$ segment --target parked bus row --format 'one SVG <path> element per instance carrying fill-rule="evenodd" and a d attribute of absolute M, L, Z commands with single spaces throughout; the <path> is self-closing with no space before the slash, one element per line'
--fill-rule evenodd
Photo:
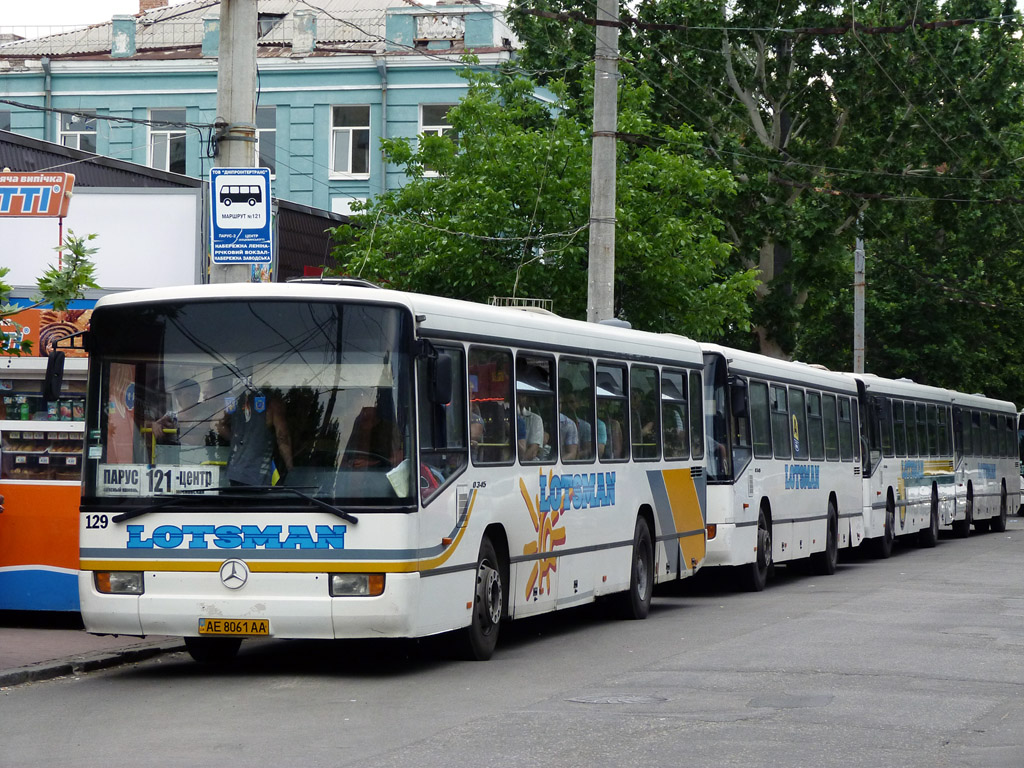
<path fill-rule="evenodd" d="M 835 571 L 838 549 L 867 544 L 886 557 L 896 536 L 913 535 L 933 546 L 939 529 L 1004 528 L 1007 509 L 1020 503 L 1013 404 L 870 376 L 844 374 L 666 335 L 562 319 L 552 315 L 349 285 L 295 284 L 185 287 L 125 293 L 101 299 L 92 316 L 81 518 L 80 606 L 87 630 L 98 634 L 180 635 L 197 661 L 226 661 L 246 637 L 318 638 L 417 637 L 452 632 L 468 658 L 489 658 L 504 621 L 606 599 L 625 617 L 646 617 L 655 585 L 693 575 L 702 567 L 730 566 L 755 590 L 763 589 L 774 564 L 807 559 L 821 574 Z"/>

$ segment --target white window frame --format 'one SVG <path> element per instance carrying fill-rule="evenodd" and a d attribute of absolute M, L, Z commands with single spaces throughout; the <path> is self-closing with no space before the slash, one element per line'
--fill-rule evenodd
<path fill-rule="evenodd" d="M 150 125 L 147 147 L 148 166 L 167 172 L 178 172 L 170 169 L 171 146 L 176 139 L 187 140 L 187 133 L 185 128 L 175 128 Z M 154 117 L 156 113 L 174 111 L 185 113 L 185 108 L 156 108 L 149 111 L 150 120 L 161 120 L 165 122 L 165 118 Z M 164 137 L 164 148 L 161 164 L 157 164 L 155 142 L 158 137 Z M 183 113 L 182 123 L 185 116 Z"/>
<path fill-rule="evenodd" d="M 96 117 L 88 118 L 77 114 L 68 116 L 63 113 L 57 113 L 57 143 L 66 147 L 95 153 L 98 149 L 98 139 Z M 85 123 L 87 130 L 66 131 L 62 128 L 66 117 L 76 123 Z M 81 147 L 81 137 L 84 135 L 92 136 L 94 147 L 90 149 Z M 80 110 L 91 115 L 97 114 L 94 110 Z M 92 122 L 91 129 L 88 129 L 88 122 Z"/>
<path fill-rule="evenodd" d="M 276 138 L 276 113 L 277 107 L 272 105 L 257 107 L 256 133 L 255 131 L 256 144 L 255 147 L 257 164 L 263 167 L 260 158 L 260 153 L 261 141 L 265 141 L 270 140 L 275 150 L 273 163 L 274 167 L 270 169 L 272 179 L 276 178 L 276 167 L 277 163 L 276 154 L 277 145 Z M 259 125 L 259 114 L 262 109 L 266 115 L 266 112 L 272 111 L 274 128 L 267 127 L 261 128 Z"/>
<path fill-rule="evenodd" d="M 370 105 L 364 104 L 338 104 L 331 107 L 329 178 L 336 179 L 368 179 L 370 175 L 370 167 L 371 159 L 370 142 L 372 138 L 371 129 L 372 118 Z M 357 125 L 334 126 L 335 114 L 336 109 L 366 109 L 366 123 Z M 366 172 L 352 172 L 357 143 L 355 139 L 356 133 L 365 131 L 367 140 L 366 153 Z M 341 134 L 347 134 L 348 152 L 346 167 L 350 170 L 336 170 L 336 153 L 337 137 Z"/>
<path fill-rule="evenodd" d="M 447 117 L 447 111 L 457 104 L 451 103 L 441 102 L 443 103 L 423 103 L 419 105 L 419 136 L 429 135 L 446 136 L 454 136 L 455 132 L 453 127 Z M 445 107 L 445 123 L 427 123 L 424 119 L 424 113 L 426 109 L 434 107 Z M 438 177 L 438 172 L 425 167 L 424 172 L 424 177 Z"/>

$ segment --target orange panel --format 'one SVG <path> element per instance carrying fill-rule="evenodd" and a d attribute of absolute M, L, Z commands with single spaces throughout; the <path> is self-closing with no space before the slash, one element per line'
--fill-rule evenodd
<path fill-rule="evenodd" d="M 23 565 L 46 565 L 74 569 L 79 568 L 79 509 L 81 489 L 79 484 L 57 485 L 40 485 L 0 483 L 0 492 L 5 498 L 5 511 L 0 514 L 0 567 Z"/>

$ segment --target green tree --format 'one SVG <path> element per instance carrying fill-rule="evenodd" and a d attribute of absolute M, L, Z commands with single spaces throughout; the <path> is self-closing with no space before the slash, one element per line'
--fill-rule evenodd
<path fill-rule="evenodd" d="M 8 340 L 20 337 L 14 327 L 17 323 L 10 318 L 19 312 L 44 305 L 52 305 L 55 310 L 65 311 L 71 301 L 83 298 L 85 289 L 99 287 L 95 281 L 95 266 L 91 259 L 98 249 L 87 245 L 98 236 L 93 233 L 80 238 L 69 229 L 62 245 L 54 249 L 62 252 L 61 267 L 49 266 L 37 280 L 37 294 L 29 306 L 13 306 L 8 299 L 13 288 L 4 280 L 10 271 L 10 267 L 0 267 L 0 330 L 3 334 L 2 348 L 6 353 L 15 355 L 31 353 L 31 342 L 25 341 L 15 343 Z"/>
<path fill-rule="evenodd" d="M 406 171 L 410 182 L 368 203 L 352 224 L 336 228 L 334 255 L 342 272 L 379 281 L 393 287 L 480 301 L 495 295 L 550 298 L 558 315 L 581 318 L 586 316 L 590 161 L 590 129 L 585 117 L 592 109 L 569 97 L 562 83 L 549 83 L 556 103 L 547 104 L 535 98 L 536 84 L 520 75 L 467 73 L 469 94 L 448 114 L 458 139 L 424 135 L 417 143 L 399 138 L 385 142 L 386 158 Z M 727 172 L 707 169 L 694 155 L 700 153 L 700 139 L 690 128 L 655 127 L 650 118 L 652 92 L 646 85 L 632 86 L 626 79 L 620 90 L 620 129 L 646 138 L 643 143 L 619 145 L 616 259 L 616 314 L 639 328 L 716 337 L 747 322 L 747 299 L 754 286 L 752 272 L 723 273 L 730 250 L 716 235 L 722 229 L 714 201 L 728 198 L 734 185 Z"/>
<path fill-rule="evenodd" d="M 1024 113 L 1024 50 L 1019 41 L 1020 19 L 1012 3 L 996 0 L 811 2 L 747 0 L 726 4 L 704 0 L 649 0 L 633 7 L 639 21 L 662 28 L 631 27 L 621 36 L 621 54 L 656 91 L 653 120 L 660 125 L 692 124 L 702 132 L 706 153 L 737 179 L 737 195 L 722 205 L 736 269 L 757 268 L 761 283 L 752 312 L 757 337 L 734 336 L 733 342 L 779 356 L 796 352 L 804 359 L 833 357 L 850 366 L 850 336 L 812 324 L 847 317 L 836 301 L 849 296 L 851 251 L 858 226 L 863 229 L 881 265 L 870 283 L 869 350 L 903 350 L 904 355 L 875 355 L 879 374 L 902 375 L 889 367 L 910 358 L 925 336 L 955 338 L 954 348 L 967 348 L 976 326 L 963 318 L 967 306 L 949 288 L 984 289 L 985 303 L 1020 307 L 1014 272 L 1020 263 L 1018 242 L 1024 230 L 1014 206 L 989 202 L 1022 198 L 1017 164 Z M 526 47 L 521 66 L 576 78 L 571 88 L 585 87 L 580 61 L 593 57 L 593 28 L 526 15 L 525 9 L 568 10 L 594 17 L 594 3 L 556 0 L 521 0 L 512 21 Z M 908 287 L 929 306 L 946 304 L 942 312 L 910 314 L 898 297 Z M 933 29 L 906 23 L 975 18 L 975 23 Z M 1012 350 L 1005 346 L 988 365 L 1009 364 Z M 928 380 L 949 375 L 948 366 L 927 366 Z M 921 323 L 920 333 L 909 333 L 898 322 Z M 951 325 L 936 327 L 928 315 Z"/>

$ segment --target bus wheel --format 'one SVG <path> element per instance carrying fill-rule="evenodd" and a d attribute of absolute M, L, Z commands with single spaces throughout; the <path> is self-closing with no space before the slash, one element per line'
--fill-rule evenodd
<path fill-rule="evenodd" d="M 223 665 L 233 661 L 240 647 L 242 639 L 235 637 L 184 637 L 186 649 L 195 662 L 208 665 Z"/>
<path fill-rule="evenodd" d="M 745 587 L 748 591 L 759 592 L 765 588 L 772 565 L 772 537 L 763 508 L 759 513 L 758 521 L 756 555 L 755 562 L 747 566 L 741 566 L 745 572 Z"/>
<path fill-rule="evenodd" d="M 828 508 L 826 547 L 824 551 L 811 554 L 811 563 L 813 571 L 819 575 L 833 575 L 836 569 L 838 558 L 838 516 L 834 504 L 830 501 Z"/>
<path fill-rule="evenodd" d="M 876 557 L 882 559 L 890 557 L 892 551 L 894 539 L 895 513 L 895 505 L 891 492 L 887 499 L 884 533 L 882 537 L 877 537 L 872 540 L 873 546 L 873 552 Z"/>
<path fill-rule="evenodd" d="M 484 537 L 481 543 L 476 576 L 476 584 L 471 622 L 464 632 L 464 645 L 465 657 L 469 660 L 486 661 L 492 656 L 496 646 L 502 617 L 504 612 L 504 592 L 502 578 L 502 565 L 490 538 Z"/>
<path fill-rule="evenodd" d="M 619 615 L 625 619 L 638 620 L 646 618 L 649 612 L 653 592 L 654 576 L 653 544 L 647 520 L 638 516 L 635 526 L 629 591 L 619 596 Z"/>
<path fill-rule="evenodd" d="M 953 535 L 958 538 L 965 538 L 969 536 L 971 526 L 973 522 L 973 488 L 969 486 L 967 494 L 966 505 L 966 512 L 964 520 L 954 520 L 952 524 Z"/>
<path fill-rule="evenodd" d="M 937 546 L 939 528 L 938 499 L 937 487 L 933 486 L 932 491 L 930 520 L 929 527 L 918 531 L 918 543 L 920 547 L 929 548 Z"/>
<path fill-rule="evenodd" d="M 1007 523 L 1007 508 L 1008 504 L 1006 488 L 1004 483 L 1001 490 L 1000 501 L 1000 508 L 999 515 L 991 520 L 991 530 L 998 533 L 1005 532 Z"/>

